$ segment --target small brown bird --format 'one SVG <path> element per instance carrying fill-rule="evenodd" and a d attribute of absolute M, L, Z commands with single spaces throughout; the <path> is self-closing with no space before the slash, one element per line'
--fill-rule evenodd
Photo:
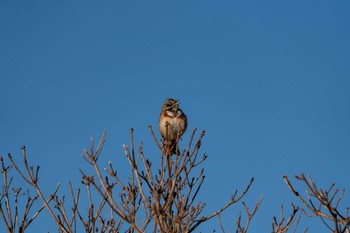
<path fill-rule="evenodd" d="M 171 154 L 178 154 L 179 152 L 177 144 L 178 140 L 184 133 L 187 127 L 187 117 L 180 108 L 178 101 L 170 98 L 164 102 L 160 116 L 159 123 L 159 127 L 162 137 L 166 140 L 167 150 L 169 150 Z"/>

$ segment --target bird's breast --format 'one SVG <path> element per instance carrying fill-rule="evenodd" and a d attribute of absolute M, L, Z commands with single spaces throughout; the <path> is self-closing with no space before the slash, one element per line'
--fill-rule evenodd
<path fill-rule="evenodd" d="M 159 125 L 159 126 L 162 136 L 168 140 L 176 140 L 178 136 L 182 136 L 180 135 L 185 131 L 186 127 L 186 123 L 185 119 L 182 118 L 184 117 L 174 117 L 164 116 L 164 115 L 160 118 Z M 166 122 L 168 122 L 168 127 L 166 127 Z"/>

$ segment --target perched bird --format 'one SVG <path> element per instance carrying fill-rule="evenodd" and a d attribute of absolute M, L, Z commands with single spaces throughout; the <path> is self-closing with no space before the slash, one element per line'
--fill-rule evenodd
<path fill-rule="evenodd" d="M 178 154 L 179 152 L 177 144 L 178 140 L 184 133 L 187 127 L 187 117 L 180 108 L 178 100 L 170 98 L 164 102 L 160 116 L 159 123 L 159 127 L 161 135 L 165 139 L 167 147 L 167 151 L 170 151 L 171 154 Z"/>

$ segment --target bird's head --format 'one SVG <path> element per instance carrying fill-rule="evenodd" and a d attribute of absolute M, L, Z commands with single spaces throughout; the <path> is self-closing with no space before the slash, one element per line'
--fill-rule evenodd
<path fill-rule="evenodd" d="M 171 98 L 168 98 L 164 103 L 162 109 L 163 111 L 170 110 L 177 110 L 179 107 L 179 101 Z"/>

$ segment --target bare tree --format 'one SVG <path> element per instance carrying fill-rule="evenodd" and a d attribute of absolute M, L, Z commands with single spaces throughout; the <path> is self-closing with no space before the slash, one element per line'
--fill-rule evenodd
<path fill-rule="evenodd" d="M 159 150 L 159 166 L 154 166 L 152 161 L 144 153 L 142 144 L 136 149 L 134 142 L 133 130 L 130 131 L 130 146 L 123 145 L 125 157 L 130 166 L 129 180 L 124 181 L 119 177 L 114 165 L 116 162 L 108 162 L 107 167 L 102 169 L 98 161 L 105 142 L 106 130 L 103 134 L 96 148 L 92 138 L 90 147 L 82 156 L 93 169 L 92 175 L 81 170 L 82 182 L 85 187 L 88 205 L 87 211 L 82 211 L 80 206 L 82 198 L 80 189 L 74 190 L 70 182 L 69 187 L 72 206 L 67 206 L 64 195 L 59 195 L 59 183 L 49 196 L 45 197 L 39 185 L 39 168 L 28 164 L 25 146 L 22 150 L 24 169 L 19 167 L 10 154 L 8 157 L 11 163 L 10 167 L 6 167 L 3 162 L 3 174 L 6 178 L 7 171 L 13 166 L 22 179 L 38 194 L 32 201 L 41 199 L 42 206 L 27 223 L 32 222 L 42 209 L 46 208 L 57 226 L 60 232 L 68 233 L 75 232 L 81 232 L 81 226 L 88 232 L 156 232 L 173 233 L 184 232 L 189 233 L 195 231 L 199 226 L 215 217 L 220 218 L 220 214 L 230 206 L 238 202 L 245 196 L 253 182 L 253 177 L 243 192 L 239 194 L 236 190 L 225 205 L 209 215 L 202 215 L 205 203 L 197 200 L 205 178 L 204 171 L 202 164 L 207 158 L 206 154 L 200 156 L 199 151 L 205 131 L 195 140 L 196 129 L 194 129 L 186 148 L 180 153 L 173 155 L 168 152 L 172 149 L 167 147 L 167 143 L 162 140 L 158 140 L 149 126 L 153 138 Z M 243 202 L 248 217 L 245 226 L 241 226 L 241 214 L 237 222 L 237 232 L 247 232 L 251 219 L 261 204 L 262 198 L 256 205 L 252 213 Z M 13 226 L 9 222 L 17 222 L 10 219 L 13 214 L 8 211 L 7 217 L 2 214 L 8 232 L 13 232 Z M 10 185 L 5 178 L 4 187 L 5 191 L 3 197 L 7 206 L 10 202 L 8 192 Z M 99 197 L 99 201 L 96 201 L 96 193 Z M 27 224 L 21 233 L 30 224 Z"/>
<path fill-rule="evenodd" d="M 92 141 L 90 151 L 85 150 L 84 159 L 94 167 L 96 178 L 89 176 L 82 172 L 84 178 L 90 180 L 93 186 L 107 201 L 114 213 L 130 225 L 128 232 L 143 232 L 147 231 L 171 233 L 172 232 L 192 232 L 201 224 L 218 215 L 231 205 L 242 199 L 249 189 L 254 179 L 252 179 L 244 192 L 239 195 L 237 190 L 232 196 L 228 203 L 217 211 L 207 216 L 200 215 L 206 205 L 201 201 L 196 202 L 197 195 L 201 188 L 205 178 L 204 173 L 204 169 L 199 169 L 197 174 L 193 176 L 194 170 L 206 160 L 207 155 L 199 156 L 199 150 L 204 133 L 203 131 L 195 143 L 193 143 L 196 129 L 193 130 L 192 135 L 186 149 L 179 155 L 171 155 L 170 148 L 165 148 L 167 144 L 165 142 L 159 143 L 150 126 L 152 135 L 161 153 L 160 158 L 160 167 L 153 168 L 152 163 L 144 154 L 142 144 L 135 150 L 133 135 L 133 130 L 130 131 L 131 144 L 130 148 L 124 144 L 124 152 L 127 160 L 131 167 L 130 181 L 124 184 L 119 178 L 111 161 L 108 165 L 109 167 L 105 170 L 108 174 L 103 176 L 102 172 L 97 163 L 105 139 L 105 135 L 103 135 L 95 152 Z M 114 197 L 112 193 L 118 193 L 119 199 Z M 112 192 L 116 189 L 120 189 L 116 192 Z"/>
<path fill-rule="evenodd" d="M 101 213 L 106 205 L 105 197 L 101 197 L 99 202 L 93 201 L 91 195 L 91 184 L 84 179 L 82 183 L 86 186 L 88 203 L 88 208 L 87 213 L 82 214 L 78 207 L 80 199 L 80 188 L 74 193 L 72 185 L 73 184 L 69 183 L 69 189 L 71 194 L 73 206 L 65 206 L 65 195 L 61 196 L 58 195 L 60 184 L 54 190 L 46 199 L 39 185 L 39 166 L 35 167 L 30 165 L 27 159 L 26 148 L 22 146 L 22 155 L 24 168 L 20 169 L 18 165 L 14 160 L 11 154 L 7 155 L 12 165 L 10 166 L 5 166 L 3 159 L 1 157 L 2 167 L 2 173 L 4 177 L 3 193 L 2 194 L 0 204 L 0 212 L 8 232 L 19 232 L 24 232 L 44 208 L 46 208 L 57 225 L 59 232 L 71 233 L 72 232 L 81 232 L 77 226 L 79 221 L 86 232 L 118 232 L 122 223 L 121 220 L 116 220 L 110 217 L 106 220 Z M 17 172 L 22 178 L 37 194 L 33 199 L 29 194 L 29 189 L 26 193 L 28 197 L 21 223 L 18 220 L 18 208 L 19 210 L 18 200 L 22 189 L 16 189 L 11 185 L 12 176 L 9 183 L 7 180 L 7 174 L 13 166 Z M 40 199 L 43 204 L 30 220 L 28 215 L 34 202 Z M 15 200 L 10 200 L 10 196 L 9 191 L 10 187 L 14 190 L 15 196 Z M 11 203 L 15 203 L 15 210 L 14 215 L 12 212 Z M 3 200 L 6 206 L 6 215 L 2 206 Z M 95 205 L 98 208 L 95 210 Z M 20 229 L 17 231 L 16 227 Z"/>
<path fill-rule="evenodd" d="M 221 214 L 226 211 L 228 207 L 242 200 L 250 188 L 253 182 L 253 177 L 243 192 L 235 191 L 225 205 L 208 215 L 202 214 L 206 204 L 198 199 L 198 194 L 201 190 L 205 178 L 203 164 L 207 158 L 206 154 L 200 155 L 199 151 L 205 132 L 196 137 L 196 129 L 193 130 L 187 145 L 183 151 L 177 150 L 177 155 L 172 155 L 172 150 L 164 140 L 158 140 L 150 126 L 149 129 L 159 152 L 159 157 L 153 155 L 151 160 L 144 152 L 142 143 L 135 148 L 133 129 L 130 130 L 130 146 L 123 145 L 124 157 L 129 165 L 130 173 L 127 180 L 121 179 L 117 172 L 118 160 L 109 162 L 101 169 L 99 161 L 106 138 L 105 130 L 96 148 L 93 137 L 89 150 L 84 149 L 83 159 L 93 168 L 91 174 L 81 170 L 83 187 L 87 190 L 83 196 L 80 188 L 76 189 L 69 182 L 69 191 L 70 201 L 66 202 L 66 195 L 59 194 L 60 182 L 48 196 L 44 195 L 39 184 L 39 166 L 33 166 L 28 162 L 26 148 L 22 147 L 22 163 L 16 162 L 12 155 L 8 154 L 9 165 L 0 157 L 3 180 L 2 191 L 0 197 L 0 215 L 7 232 L 12 233 L 16 232 L 24 233 L 37 218 L 46 208 L 56 225 L 60 233 L 75 233 L 84 230 L 89 233 L 144 232 L 176 233 L 181 232 L 188 233 L 193 232 L 201 225 L 216 217 L 219 221 L 221 232 L 226 233 L 221 220 Z M 349 207 L 340 212 L 341 203 L 344 193 L 344 189 L 340 190 L 335 187 L 333 182 L 327 190 L 318 188 L 312 178 L 303 174 L 295 178 L 303 183 L 306 187 L 305 195 L 301 195 L 292 185 L 287 176 L 283 176 L 284 181 L 292 193 L 300 200 L 302 207 L 292 205 L 292 211 L 288 218 L 284 217 L 284 210 L 282 205 L 280 217 L 273 217 L 272 228 L 272 233 L 296 233 L 301 216 L 300 211 L 307 217 L 318 217 L 332 233 L 350 233 L 350 219 L 348 215 Z M 253 218 L 261 205 L 263 198 L 261 198 L 251 211 L 243 201 L 245 212 L 245 220 L 240 211 L 236 222 L 236 233 L 247 233 Z M 28 189 L 14 186 L 14 175 L 19 176 L 28 185 Z M 179 138 L 174 146 L 178 148 Z M 307 227 L 303 232 L 307 232 Z"/>
<path fill-rule="evenodd" d="M 292 185 L 287 176 L 282 177 L 288 187 L 293 193 L 301 202 L 304 208 L 302 210 L 305 215 L 309 217 L 319 217 L 327 228 L 333 233 L 350 233 L 350 218 L 348 214 L 349 208 L 348 206 L 343 213 L 339 210 L 339 206 L 344 194 L 344 189 L 340 190 L 336 188 L 333 182 L 328 189 L 319 189 L 313 179 L 309 176 L 306 178 L 304 174 L 299 175 L 301 176 L 296 176 L 296 179 L 304 183 L 306 189 L 305 196 L 302 196 Z"/>

